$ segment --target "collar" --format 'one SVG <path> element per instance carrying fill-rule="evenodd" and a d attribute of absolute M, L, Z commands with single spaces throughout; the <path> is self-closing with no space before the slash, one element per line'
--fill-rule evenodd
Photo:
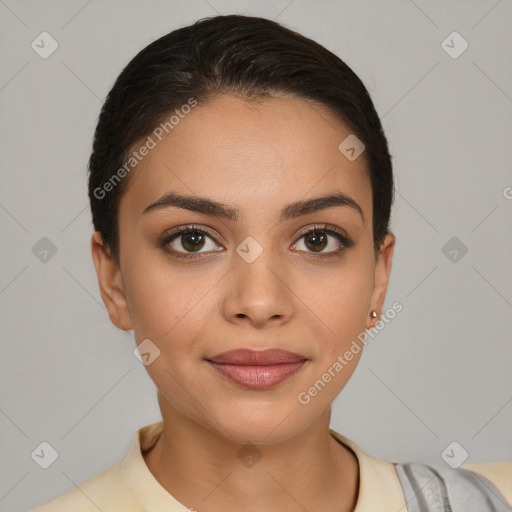
<path fill-rule="evenodd" d="M 373 512 L 377 510 L 384 512 L 402 512 L 406 511 L 406 506 L 404 496 L 401 485 L 395 470 L 393 463 L 371 457 L 362 450 L 352 441 L 331 429 L 329 429 L 329 433 L 336 439 L 352 450 L 358 459 L 359 467 L 359 491 L 358 498 L 354 512 Z"/>

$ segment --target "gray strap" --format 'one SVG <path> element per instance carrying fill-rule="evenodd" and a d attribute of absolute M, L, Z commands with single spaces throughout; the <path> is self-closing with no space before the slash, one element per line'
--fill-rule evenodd
<path fill-rule="evenodd" d="M 480 474 L 463 468 L 453 469 L 441 466 L 431 466 L 419 463 L 394 463 L 395 469 L 404 493 L 407 508 L 407 512 L 511 512 L 512 508 L 494 484 Z"/>

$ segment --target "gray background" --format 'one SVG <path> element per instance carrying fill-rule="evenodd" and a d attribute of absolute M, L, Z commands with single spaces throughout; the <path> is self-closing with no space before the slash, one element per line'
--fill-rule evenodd
<path fill-rule="evenodd" d="M 0 223 L 2 230 L 2 263 L 0 267 L 0 303 L 2 334 L 0 417 L 1 439 L 0 510 L 21 511 L 46 501 L 118 462 L 126 453 L 136 429 L 160 419 L 154 386 L 134 354 L 133 332 L 125 333 L 111 324 L 100 297 L 90 251 L 91 222 L 86 190 L 86 165 L 100 106 L 120 70 L 140 49 L 159 36 L 202 17 L 235 12 L 272 18 L 317 40 L 344 59 L 364 81 L 372 95 L 390 143 L 396 177 L 396 197 L 391 226 L 398 239 L 386 306 L 400 300 L 404 309 L 367 347 L 360 366 L 333 406 L 332 428 L 357 442 L 369 455 L 393 461 L 443 462 L 440 454 L 454 439 L 469 452 L 469 462 L 512 459 L 512 379 L 511 375 L 512 277 L 511 199 L 510 140 L 512 130 L 511 1 L 374 0 L 370 1 L 231 1 L 225 0 L 163 1 L 0 1 L 1 66 L 0 85 L 1 126 Z M 57 449 L 59 458 L 45 471 L 29 455 L 44 440 Z M 41 31 L 48 31 L 60 46 L 49 58 L 43 60 L 30 46 Z M 440 44 L 452 31 L 458 31 L 470 46 L 459 58 L 451 58 Z M 51 240 L 58 252 L 42 263 L 32 249 L 44 236 Z M 442 249 L 453 236 L 469 249 L 456 263 Z"/>

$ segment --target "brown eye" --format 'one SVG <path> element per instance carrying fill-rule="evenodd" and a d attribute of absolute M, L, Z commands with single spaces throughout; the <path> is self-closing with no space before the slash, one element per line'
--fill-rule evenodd
<path fill-rule="evenodd" d="M 204 230 L 190 226 L 176 231 L 162 240 L 160 244 L 163 249 L 175 257 L 189 258 L 200 257 L 201 253 L 223 250 L 216 242 L 213 236 Z"/>
<path fill-rule="evenodd" d="M 181 244 L 183 248 L 187 251 L 195 252 L 201 249 L 205 244 L 205 239 L 204 234 L 197 231 L 189 231 L 191 232 L 182 233 L 176 238 L 181 239 Z"/>
<path fill-rule="evenodd" d="M 327 245 L 328 241 L 328 237 L 323 233 L 314 230 L 305 235 L 305 240 L 306 246 L 310 249 L 315 252 L 319 252 L 323 250 Z"/>
<path fill-rule="evenodd" d="M 301 236 L 294 246 L 297 249 L 303 252 L 314 254 L 329 256 L 335 255 L 343 250 L 352 246 L 353 242 L 333 228 L 328 230 L 327 227 L 316 227 L 304 233 Z M 301 249 L 300 244 L 302 243 L 305 247 L 305 249 Z"/>
<path fill-rule="evenodd" d="M 177 230 L 160 240 L 159 244 L 161 248 L 172 256 L 178 258 L 201 258 L 201 255 L 205 256 L 213 252 L 222 251 L 224 248 L 216 241 L 216 237 L 208 232 L 203 228 L 198 228 L 194 225 L 190 225 Z M 336 230 L 340 228 L 332 227 L 328 230 L 327 225 L 313 228 L 303 233 L 293 247 L 301 252 L 303 252 L 313 255 L 326 256 L 335 256 L 345 249 L 350 247 L 355 243 Z M 305 248 L 297 248 L 301 243 L 304 244 Z"/>

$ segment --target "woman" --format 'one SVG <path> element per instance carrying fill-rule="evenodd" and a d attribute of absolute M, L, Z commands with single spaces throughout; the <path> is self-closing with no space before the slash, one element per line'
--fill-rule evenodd
<path fill-rule="evenodd" d="M 92 252 L 101 293 L 112 323 L 122 330 L 134 330 L 139 357 L 157 388 L 163 421 L 139 429 L 124 460 L 35 511 L 137 511 L 148 510 L 249 511 L 347 511 L 508 510 L 512 495 L 506 480 L 512 466 L 508 462 L 474 466 L 473 470 L 387 462 L 367 456 L 355 443 L 329 428 L 331 405 L 356 368 L 368 333 L 402 305 L 384 308 L 395 242 L 389 223 L 393 194 L 392 166 L 386 139 L 367 89 L 346 64 L 320 45 L 269 20 L 232 15 L 205 19 L 164 36 L 143 49 L 121 73 L 102 108 L 89 165 L 89 191 L 93 220 Z"/>

